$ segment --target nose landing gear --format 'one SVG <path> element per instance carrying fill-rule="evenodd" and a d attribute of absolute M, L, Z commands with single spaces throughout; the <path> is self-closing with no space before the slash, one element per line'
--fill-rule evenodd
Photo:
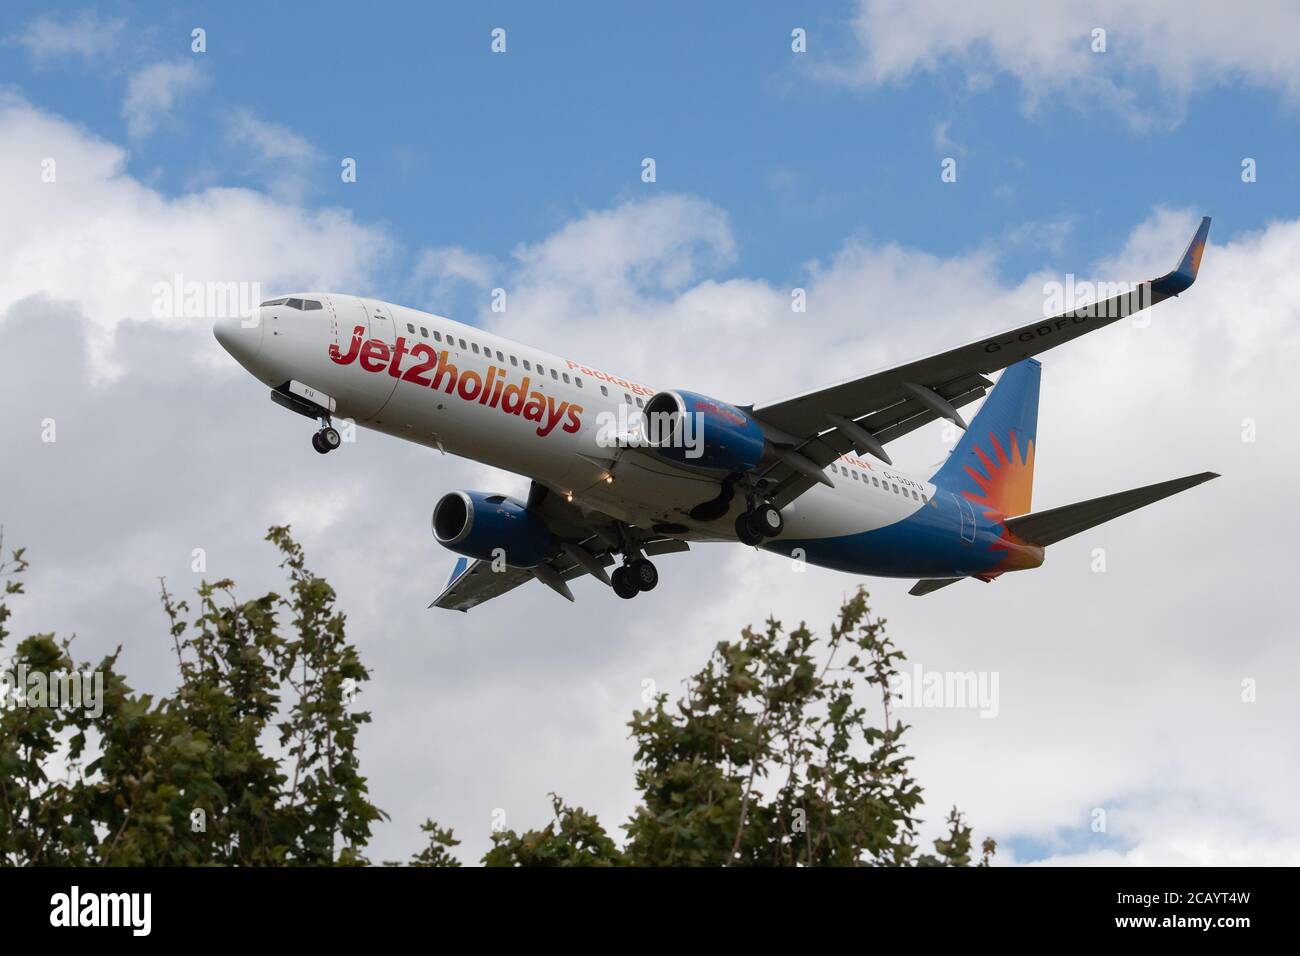
<path fill-rule="evenodd" d="M 339 447 L 341 443 L 341 437 L 338 431 L 329 424 L 327 420 L 324 426 L 312 436 L 312 446 L 318 453 L 325 454 Z"/>

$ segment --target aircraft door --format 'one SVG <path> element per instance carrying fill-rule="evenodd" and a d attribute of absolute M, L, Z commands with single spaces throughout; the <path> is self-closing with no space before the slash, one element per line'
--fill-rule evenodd
<path fill-rule="evenodd" d="M 976 527 L 975 515 L 971 503 L 963 496 L 951 494 L 957 505 L 960 517 L 960 533 L 963 540 L 969 542 L 974 542 Z"/>
<path fill-rule="evenodd" d="M 391 345 L 395 344 L 396 336 L 394 321 L 386 304 L 371 300 L 362 300 L 369 315 L 370 336 Z"/>
<path fill-rule="evenodd" d="M 360 299 L 362 304 L 369 317 L 370 337 L 394 347 L 399 336 L 390 307 L 385 303 L 370 299 Z M 381 415 L 395 391 L 399 377 L 395 375 L 382 377 L 387 384 L 382 389 L 382 400 L 378 409 L 370 417 L 382 423 Z"/>

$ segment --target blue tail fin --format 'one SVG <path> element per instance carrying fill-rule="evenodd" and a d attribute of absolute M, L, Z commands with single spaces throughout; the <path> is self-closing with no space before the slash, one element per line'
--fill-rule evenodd
<path fill-rule="evenodd" d="M 1036 359 L 1027 359 L 1010 366 L 1005 370 L 950 456 L 932 479 L 933 483 L 1003 515 L 1020 515 L 1031 511 L 1032 488 L 1041 366 Z"/>

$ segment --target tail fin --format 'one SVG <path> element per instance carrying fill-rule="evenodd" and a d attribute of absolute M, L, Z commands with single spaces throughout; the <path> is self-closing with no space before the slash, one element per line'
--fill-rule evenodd
<path fill-rule="evenodd" d="M 1033 476 L 1041 366 L 1036 359 L 1026 359 L 1007 367 L 952 453 L 932 479 L 934 484 L 965 497 L 977 504 L 1005 515 L 1021 515 L 1031 510 Z"/>

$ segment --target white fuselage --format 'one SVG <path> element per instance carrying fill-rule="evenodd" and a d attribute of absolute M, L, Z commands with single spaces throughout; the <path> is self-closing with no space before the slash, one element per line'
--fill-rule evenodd
<path fill-rule="evenodd" d="M 738 498 L 727 515 L 710 522 L 695 521 L 685 512 L 717 494 L 717 480 L 671 463 L 647 451 L 622 449 L 609 438 L 622 433 L 656 389 L 450 319 L 385 302 L 348 295 L 307 293 L 297 297 L 321 306 L 308 312 L 281 304 L 262 307 L 256 321 L 227 320 L 216 331 L 223 345 L 260 380 L 273 388 L 295 381 L 335 400 L 334 417 L 532 478 L 584 506 L 638 527 L 679 526 L 676 536 L 690 540 L 735 540 L 734 520 L 745 504 Z M 836 487 L 815 486 L 784 509 L 786 539 L 832 538 L 861 533 L 899 522 L 933 500 L 936 488 L 928 482 L 879 463 L 846 456 L 828 469 Z"/>

